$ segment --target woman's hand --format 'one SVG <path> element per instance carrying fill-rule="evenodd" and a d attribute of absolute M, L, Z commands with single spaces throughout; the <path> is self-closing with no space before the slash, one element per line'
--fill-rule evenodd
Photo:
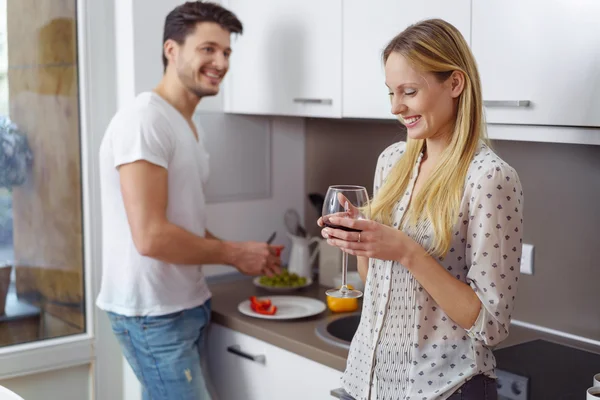
<path fill-rule="evenodd" d="M 328 222 L 333 225 L 340 226 L 360 231 L 346 231 L 329 227 L 322 228 L 322 236 L 327 239 L 328 244 L 335 246 L 347 253 L 355 256 L 397 261 L 406 266 L 415 254 L 426 252 L 418 243 L 401 231 L 374 221 L 366 220 L 357 220 L 349 218 L 336 217 L 329 217 Z M 318 226 L 323 226 L 322 217 L 318 221 Z"/>

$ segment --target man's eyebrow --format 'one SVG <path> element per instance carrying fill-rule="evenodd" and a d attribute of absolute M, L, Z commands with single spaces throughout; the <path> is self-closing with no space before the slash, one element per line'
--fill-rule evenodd
<path fill-rule="evenodd" d="M 211 45 L 217 47 L 221 47 L 221 45 L 215 42 L 211 41 L 207 41 L 198 45 L 197 47 L 201 47 L 207 45 Z M 229 47 L 227 47 L 223 50 L 230 51 L 232 51 L 233 50 Z"/>

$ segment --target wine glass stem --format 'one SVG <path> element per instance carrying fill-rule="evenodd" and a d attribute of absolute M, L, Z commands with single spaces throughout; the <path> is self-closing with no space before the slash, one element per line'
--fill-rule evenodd
<path fill-rule="evenodd" d="M 348 288 L 347 287 L 347 274 L 348 254 L 345 252 L 343 252 L 342 263 L 342 285 L 341 290 L 345 292 Z"/>

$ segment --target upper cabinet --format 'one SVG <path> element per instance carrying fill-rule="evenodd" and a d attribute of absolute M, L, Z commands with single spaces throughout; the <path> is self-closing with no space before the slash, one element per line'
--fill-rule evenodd
<path fill-rule="evenodd" d="M 545 2 L 514 0 L 378 0 L 367 5 L 363 0 L 228 0 L 223 3 L 237 14 L 244 25 L 244 34 L 235 39 L 230 72 L 225 81 L 224 110 L 231 113 L 334 118 L 393 119 L 385 80 L 382 52 L 391 39 L 410 25 L 425 19 L 440 18 L 452 23 L 464 36 L 472 50 L 481 75 L 485 111 L 491 138 L 498 139 L 600 144 L 600 26 L 597 22 L 600 11 L 600 0 L 549 0 Z M 543 129 L 520 129 L 538 126 Z M 551 132 L 551 126 L 561 128 Z"/>
<path fill-rule="evenodd" d="M 234 40 L 230 67 L 225 86 L 225 111 L 232 113 L 324 117 L 341 117 L 341 106 L 342 0 L 314 0 L 292 1 L 270 0 L 227 0 L 224 5 L 235 13 L 244 25 L 244 33 Z"/>
<path fill-rule="evenodd" d="M 395 119 L 391 112 L 388 91 L 385 85 L 385 78 L 382 57 L 382 52 L 390 40 L 410 25 L 421 20 L 431 18 L 441 18 L 456 26 L 469 43 L 470 36 L 471 0 L 425 0 L 416 2 L 405 0 L 383 0 L 367 4 L 362 0 L 344 0 L 343 9 L 343 102 L 342 117 L 358 118 Z"/>
<path fill-rule="evenodd" d="M 541 3 L 532 1 L 512 0 L 473 0 L 472 47 L 481 75 L 487 123 L 600 127 L 600 23 L 600 2 L 595 0 L 552 0 Z"/>

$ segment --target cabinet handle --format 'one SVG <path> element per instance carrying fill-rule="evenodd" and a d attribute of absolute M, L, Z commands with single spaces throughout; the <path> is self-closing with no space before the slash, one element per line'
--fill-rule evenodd
<path fill-rule="evenodd" d="M 531 102 L 528 100 L 505 100 L 507 101 L 499 100 L 485 100 L 484 102 L 484 106 L 489 107 L 529 107 Z"/>
<path fill-rule="evenodd" d="M 292 100 L 296 103 L 313 104 L 318 104 L 331 105 L 333 101 L 331 100 L 333 99 L 328 99 L 308 98 L 295 98 Z"/>
<path fill-rule="evenodd" d="M 335 398 L 341 399 L 343 395 L 347 394 L 346 393 L 343 388 L 339 388 L 331 390 L 330 395 Z"/>
<path fill-rule="evenodd" d="M 266 357 L 263 355 L 251 355 L 242 351 L 239 345 L 234 345 L 227 347 L 227 351 L 231 353 L 242 357 L 261 364 L 266 364 Z"/>

